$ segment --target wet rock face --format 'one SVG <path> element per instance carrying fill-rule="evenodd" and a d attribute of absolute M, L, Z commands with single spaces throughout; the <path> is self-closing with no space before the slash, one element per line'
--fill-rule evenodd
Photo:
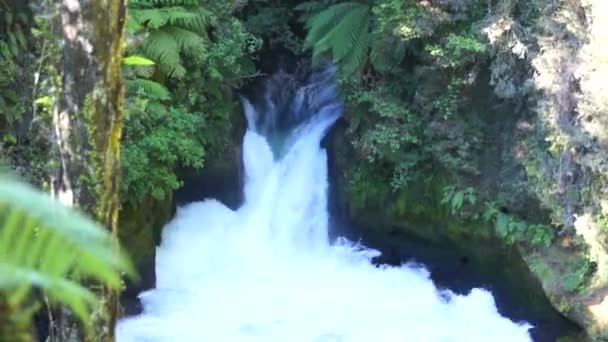
<path fill-rule="evenodd" d="M 553 223 L 561 228 L 552 246 L 539 250 L 523 249 L 525 258 L 530 268 L 542 284 L 553 305 L 565 315 L 582 325 L 591 337 L 608 338 L 607 302 L 605 290 L 608 286 L 608 247 L 606 243 L 605 202 L 608 179 L 606 133 L 608 129 L 608 101 L 606 79 L 608 65 L 604 62 L 606 55 L 605 45 L 608 40 L 608 2 L 597 0 L 567 1 L 559 6 L 540 0 L 529 2 L 537 8 L 538 17 L 528 29 L 528 36 L 536 48 L 530 49 L 528 57 L 521 63 L 530 63 L 534 72 L 526 82 L 532 86 L 534 102 L 529 107 L 536 115 L 534 129 L 529 136 L 538 135 L 550 144 L 542 148 L 540 144 L 527 142 L 530 153 L 522 159 L 523 163 L 535 163 L 543 168 L 540 176 L 530 176 L 530 187 L 550 214 Z"/>

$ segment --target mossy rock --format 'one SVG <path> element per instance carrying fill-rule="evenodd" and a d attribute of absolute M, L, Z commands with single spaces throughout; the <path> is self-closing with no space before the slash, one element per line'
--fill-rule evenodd
<path fill-rule="evenodd" d="M 123 246 L 132 259 L 136 267 L 140 268 L 154 259 L 156 247 L 160 241 L 160 236 L 162 228 L 169 218 L 171 214 L 172 204 L 172 196 L 168 195 L 163 201 L 160 201 L 150 198 L 140 204 L 137 208 L 129 206 L 124 206 L 120 214 L 120 223 L 119 238 Z"/>

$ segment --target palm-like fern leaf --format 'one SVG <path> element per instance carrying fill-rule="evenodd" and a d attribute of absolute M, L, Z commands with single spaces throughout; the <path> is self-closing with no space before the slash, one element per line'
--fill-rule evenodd
<path fill-rule="evenodd" d="M 188 0 L 139 0 L 129 2 L 129 13 L 128 28 L 131 33 L 138 34 L 148 32 L 143 43 L 142 50 L 143 54 L 155 61 L 161 72 L 173 78 L 182 78 L 186 73 L 181 56 L 202 56 L 205 50 L 206 28 L 212 24 L 214 16 L 208 11 L 198 6 L 198 1 Z M 141 73 L 140 77 L 147 77 Z"/>
<path fill-rule="evenodd" d="M 137 79 L 129 80 L 125 81 L 126 88 L 128 93 L 135 94 L 140 91 L 144 92 L 147 97 L 154 100 L 170 100 L 171 95 L 168 89 L 163 85 L 157 82 L 151 80 L 138 78 Z"/>
<path fill-rule="evenodd" d="M 310 48 L 314 47 L 315 43 L 324 37 L 332 28 L 336 26 L 344 15 L 353 9 L 364 5 L 354 2 L 345 2 L 334 5 L 315 15 L 307 21 L 306 26 L 308 30 L 304 45 L 305 48 Z"/>
<path fill-rule="evenodd" d="M 150 29 L 158 29 L 166 25 L 173 25 L 179 22 L 193 25 L 194 27 L 198 23 L 199 15 L 188 11 L 182 7 L 167 7 L 165 8 L 132 9 L 130 12 L 131 18 L 142 27 L 144 26 Z"/>
<path fill-rule="evenodd" d="M 172 77 L 179 78 L 184 76 L 186 71 L 181 63 L 180 50 L 180 45 L 176 39 L 169 33 L 164 31 L 152 31 L 142 47 L 145 54 L 156 62 L 164 73 Z"/>
<path fill-rule="evenodd" d="M 306 25 L 309 30 L 304 45 L 305 49 L 313 49 L 313 58 L 316 62 L 321 57 L 329 54 L 333 61 L 337 63 L 348 73 L 354 72 L 364 64 L 367 58 L 371 41 L 370 37 L 371 23 L 371 9 L 370 5 L 354 2 L 345 2 L 331 6 L 313 16 L 307 21 Z"/>
<path fill-rule="evenodd" d="M 119 253 L 111 236 L 105 229 L 78 213 L 60 205 L 47 196 L 26 185 L 10 179 L 3 178 L 0 182 L 0 290 L 14 308 L 22 304 L 33 288 L 43 289 L 50 299 L 66 305 L 84 322 L 89 322 L 91 305 L 95 303 L 96 297 L 91 291 L 78 282 L 82 280 L 91 279 L 118 289 L 121 283 L 121 272 L 132 273 L 132 268 L 128 260 Z"/>
<path fill-rule="evenodd" d="M 180 51 L 193 56 L 200 54 L 205 50 L 204 38 L 190 30 L 175 26 L 169 26 L 164 31 L 171 35 L 175 40 L 178 43 Z"/>

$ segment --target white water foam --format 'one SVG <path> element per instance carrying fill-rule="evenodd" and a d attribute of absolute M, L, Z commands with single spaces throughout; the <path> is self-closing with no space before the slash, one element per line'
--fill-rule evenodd
<path fill-rule="evenodd" d="M 418 342 L 461 341 L 466 342 L 531 341 L 528 323 L 517 324 L 498 314 L 492 295 L 485 290 L 474 289 L 467 297 L 437 290 L 424 269 L 410 265 L 399 267 L 376 267 L 369 261 L 377 252 L 342 239 L 333 244 L 328 241 L 327 182 L 327 155 L 319 143 L 328 128 L 339 116 L 339 106 L 325 104 L 290 136 L 284 157 L 276 159 L 265 137 L 256 132 L 254 120 L 257 115 L 253 106 L 245 103 L 250 129 L 246 132 L 243 145 L 245 172 L 245 204 L 235 212 L 215 200 L 192 203 L 179 209 L 175 218 L 164 228 L 161 246 L 156 251 L 157 288 L 140 295 L 144 308 L 143 314 L 119 321 L 116 333 L 118 342 L 385 342 L 401 341 Z"/>

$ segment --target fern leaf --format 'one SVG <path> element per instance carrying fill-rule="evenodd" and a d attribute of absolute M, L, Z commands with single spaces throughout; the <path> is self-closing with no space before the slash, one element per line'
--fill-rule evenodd
<path fill-rule="evenodd" d="M 306 24 L 306 25 L 309 30 L 305 39 L 304 44 L 305 49 L 313 48 L 316 42 L 322 39 L 337 23 L 341 18 L 351 10 L 366 5 L 354 2 L 347 2 L 341 3 L 332 6 L 312 17 Z"/>
<path fill-rule="evenodd" d="M 179 22 L 191 24 L 196 22 L 200 19 L 198 14 L 187 10 L 182 7 L 165 7 L 167 8 L 132 9 L 130 12 L 132 19 L 136 21 L 139 25 L 144 26 L 150 29 L 159 29 L 167 25 L 172 25 Z"/>
<path fill-rule="evenodd" d="M 181 63 L 180 52 L 180 45 L 176 39 L 170 33 L 163 31 L 152 31 L 142 47 L 145 54 L 157 63 L 163 72 L 171 77 L 180 78 L 184 76 L 186 71 L 185 70 Z"/>
<path fill-rule="evenodd" d="M 170 100 L 171 95 L 168 89 L 163 85 L 152 80 L 144 79 L 138 78 L 140 79 L 128 80 L 125 82 L 126 88 L 128 93 L 136 94 L 141 91 L 145 94 L 148 98 L 158 100 Z"/>
<path fill-rule="evenodd" d="M 138 66 L 147 66 L 154 65 L 156 64 L 152 61 L 142 56 L 136 55 L 130 55 L 132 56 L 123 57 L 123 61 L 121 62 L 125 65 Z"/>
<path fill-rule="evenodd" d="M 305 47 L 313 49 L 313 62 L 318 63 L 319 59 L 329 53 L 333 61 L 340 64 L 341 69 L 351 73 L 361 68 L 367 59 L 371 41 L 370 37 L 371 23 L 371 7 L 366 4 L 350 2 L 334 5 L 312 17 L 308 22 L 309 31 L 306 38 Z"/>
<path fill-rule="evenodd" d="M 148 66 L 136 65 L 138 66 L 133 66 L 130 68 L 133 72 L 135 76 L 143 78 L 151 78 L 154 73 L 155 67 L 156 66 Z"/>
<path fill-rule="evenodd" d="M 361 48 L 361 38 L 369 32 L 369 7 L 365 6 L 351 9 L 322 40 L 317 43 L 321 45 L 326 45 L 331 48 L 334 59 L 338 61 L 343 58 L 355 48 Z"/>
<path fill-rule="evenodd" d="M 42 289 L 52 300 L 66 305 L 85 323 L 90 321 L 91 306 L 97 299 L 90 290 L 79 284 L 79 280 L 85 278 L 119 288 L 121 283 L 121 271 L 133 275 L 133 268 L 127 259 L 117 251 L 110 235 L 105 229 L 76 212 L 60 205 L 47 196 L 26 185 L 4 177 L 0 183 L 0 289 L 13 304 L 22 304 L 32 288 Z"/>
<path fill-rule="evenodd" d="M 193 55 L 199 55 L 203 53 L 205 49 L 205 46 L 203 38 L 195 33 L 189 30 L 178 27 L 171 26 L 173 27 L 167 27 L 164 31 L 171 35 L 178 44 L 180 50 L 188 54 Z"/>
<path fill-rule="evenodd" d="M 364 65 L 368 59 L 368 52 L 371 41 L 369 34 L 365 34 L 360 37 L 356 46 L 345 56 L 339 60 L 339 65 L 344 74 L 349 75 L 361 70 Z"/>

